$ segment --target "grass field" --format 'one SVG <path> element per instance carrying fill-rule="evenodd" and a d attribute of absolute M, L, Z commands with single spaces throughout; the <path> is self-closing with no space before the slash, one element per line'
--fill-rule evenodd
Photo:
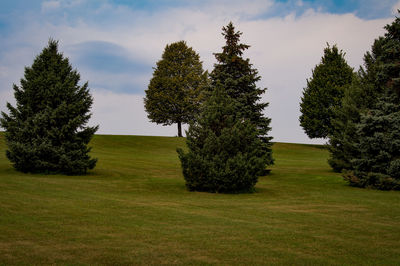
<path fill-rule="evenodd" d="M 4 136 L 0 134 L 0 265 L 19 264 L 146 264 L 231 264 L 254 265 L 258 264 L 359 265 L 400 265 L 400 193 L 353 188 L 346 185 L 340 175 L 332 172 L 326 162 L 329 153 L 320 146 L 277 143 L 273 148 L 276 161 L 270 176 L 260 177 L 254 194 L 213 194 L 186 191 L 175 147 L 184 147 L 184 139 L 161 137 L 120 136 L 95 136 L 92 143 L 94 156 L 100 158 L 97 167 L 85 176 L 38 175 L 24 174 L 14 171 L 5 157 Z"/>

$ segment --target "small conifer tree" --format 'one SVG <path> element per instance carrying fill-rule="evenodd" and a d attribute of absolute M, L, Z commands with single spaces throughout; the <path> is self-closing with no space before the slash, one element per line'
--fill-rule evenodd
<path fill-rule="evenodd" d="M 254 187 L 258 179 L 258 174 L 265 168 L 265 158 L 260 157 L 262 146 L 261 140 L 258 138 L 257 131 L 253 123 L 248 119 L 236 112 L 238 103 L 227 94 L 219 83 L 212 94 L 206 101 L 199 116 L 194 123 L 191 124 L 187 133 L 187 142 L 188 152 L 186 153 L 181 149 L 177 149 L 181 162 L 184 176 L 187 188 L 192 191 L 200 191 L 230 193 L 239 192 L 250 192 L 254 190 Z"/>
<path fill-rule="evenodd" d="M 80 77 L 77 71 L 72 69 L 68 59 L 58 52 L 58 41 L 49 40 L 48 45 L 35 59 L 31 67 L 26 67 L 24 76 L 19 87 L 14 85 L 14 94 L 16 101 L 15 107 L 8 103 L 9 114 L 2 112 L 0 124 L 5 130 L 5 136 L 8 148 L 6 154 L 8 158 L 16 169 L 23 172 L 47 173 L 83 174 L 89 169 L 93 169 L 97 161 L 88 155 L 90 149 L 87 145 L 99 126 L 91 127 L 86 126 L 91 116 L 89 112 L 93 102 L 89 91 L 87 81 L 82 87 L 78 84 Z"/>

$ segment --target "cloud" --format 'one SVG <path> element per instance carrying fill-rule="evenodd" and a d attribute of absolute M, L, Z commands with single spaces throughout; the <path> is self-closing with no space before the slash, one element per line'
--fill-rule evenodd
<path fill-rule="evenodd" d="M 0 105 L 0 111 L 2 111 L 6 113 L 8 113 L 8 110 L 6 106 L 7 106 L 7 102 L 8 102 L 14 106 L 15 106 L 15 100 L 13 96 L 13 90 L 11 89 L 9 90 L 0 91 L 0 100 L 1 98 Z"/>
<path fill-rule="evenodd" d="M 101 72 L 105 72 L 113 74 L 118 73 L 132 73 L 143 72 L 143 66 L 146 66 L 146 62 L 142 62 L 133 58 L 129 58 L 129 51 L 117 44 L 103 41 L 90 41 L 68 46 L 66 49 L 72 56 L 78 58 L 77 63 L 81 66 L 94 69 Z"/>
<path fill-rule="evenodd" d="M 48 12 L 53 12 L 59 9 L 71 8 L 76 7 L 83 4 L 86 0 L 50 0 L 42 2 L 41 7 L 41 11 L 45 13 Z"/>
<path fill-rule="evenodd" d="M 90 122 L 90 125 L 100 125 L 99 132 L 103 134 L 147 135 L 168 136 L 177 136 L 177 130 L 176 126 L 160 126 L 150 122 L 147 118 L 147 114 L 144 110 L 143 105 L 143 96 L 133 94 L 115 93 L 107 90 L 98 89 L 93 91 L 94 103 L 92 111 L 93 111 L 93 116 Z M 121 127 L 121 122 L 124 122 L 124 127 Z M 116 133 L 116 128 L 118 129 Z"/>
<path fill-rule="evenodd" d="M 45 12 L 51 11 L 57 9 L 61 7 L 61 2 L 57 0 L 52 0 L 48 1 L 44 1 L 42 4 L 42 11 Z"/>
<path fill-rule="evenodd" d="M 143 85 L 147 83 L 151 77 L 152 66 L 147 62 L 133 56 L 130 56 L 130 52 L 120 45 L 113 43 L 101 41 L 89 41 L 67 46 L 65 47 L 65 51 L 68 53 L 71 63 L 79 66 L 79 71 L 85 79 L 90 81 L 91 86 L 96 87 L 105 87 L 115 92 L 125 92 L 143 94 Z"/>
<path fill-rule="evenodd" d="M 351 13 L 341 14 L 331 14 L 311 8 L 308 2 L 294 1 L 289 3 L 302 3 L 301 12 L 294 11 L 270 15 L 276 11 L 282 9 L 282 5 L 269 1 L 251 1 L 245 4 L 240 0 L 219 2 L 208 0 L 203 5 L 188 3 L 162 8 L 147 10 L 121 5 L 114 5 L 104 0 L 95 6 L 85 10 L 86 2 L 59 1 L 61 6 L 75 4 L 74 12 L 58 11 L 60 16 L 39 18 L 33 15 L 25 17 L 22 24 L 0 44 L 0 93 L 11 89 L 12 82 L 17 82 L 22 76 L 24 66 L 32 63 L 35 54 L 39 54 L 50 36 L 60 41 L 60 49 L 70 59 L 72 64 L 81 74 L 82 81 L 88 81 L 95 100 L 93 111 L 93 122 L 101 125 L 99 133 L 158 135 L 176 135 L 175 127 L 164 127 L 148 122 L 142 100 L 153 70 L 151 69 L 160 58 L 166 44 L 184 39 L 199 53 L 206 69 L 211 70 L 215 61 L 213 53 L 219 52 L 224 44 L 220 29 L 230 21 L 243 33 L 242 41 L 252 46 L 245 54 L 259 71 L 262 78 L 258 86 L 268 88 L 263 100 L 271 103 L 266 112 L 272 119 L 272 133 L 275 141 L 314 143 L 322 140 L 310 141 L 300 127 L 298 122 L 300 97 L 313 68 L 319 63 L 326 43 L 335 44 L 346 53 L 346 58 L 351 66 L 357 69 L 362 62 L 363 54 L 369 49 L 374 39 L 383 34 L 383 26 L 390 22 L 393 18 L 368 20 L 362 19 Z M 10 100 L 10 93 L 0 95 Z"/>
<path fill-rule="evenodd" d="M 392 10 L 392 14 L 394 15 L 398 15 L 398 10 L 400 10 L 400 1 L 398 2 L 394 5 L 393 4 Z"/>

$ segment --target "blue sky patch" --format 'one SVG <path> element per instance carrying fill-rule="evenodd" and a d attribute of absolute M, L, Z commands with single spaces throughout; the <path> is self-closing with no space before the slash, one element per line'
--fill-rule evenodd
<path fill-rule="evenodd" d="M 85 68 L 90 68 L 98 71 L 112 73 L 143 73 L 145 70 L 146 64 L 137 60 L 131 59 L 127 57 L 128 51 L 119 45 L 107 42 L 97 41 L 93 41 L 89 42 L 85 42 L 68 48 L 74 55 L 77 58 L 76 63 Z M 152 66 L 146 66 L 149 68 Z"/>

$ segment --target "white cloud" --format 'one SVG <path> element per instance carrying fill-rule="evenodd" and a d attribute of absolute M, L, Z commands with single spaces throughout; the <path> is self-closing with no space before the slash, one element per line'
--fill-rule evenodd
<path fill-rule="evenodd" d="M 6 90 L 2 91 L 0 89 L 0 100 L 1 98 L 0 105 L 0 111 L 5 111 L 3 112 L 8 113 L 8 110 L 6 106 L 8 102 L 14 106 L 15 106 L 15 100 L 13 96 L 13 91 L 11 88 L 10 90 Z"/>
<path fill-rule="evenodd" d="M 46 12 L 51 11 L 57 9 L 61 7 L 61 2 L 57 0 L 52 0 L 48 1 L 44 1 L 42 4 L 42 12 Z"/>
<path fill-rule="evenodd" d="M 305 3 L 301 0 L 298 0 L 296 3 L 297 6 L 302 7 L 304 4 Z"/>
<path fill-rule="evenodd" d="M 114 134 L 137 135 L 177 136 L 177 129 L 175 125 L 171 126 L 164 126 L 150 123 L 147 117 L 147 114 L 144 109 L 143 96 L 130 94 L 118 94 L 106 90 L 96 89 L 91 91 L 94 99 L 93 112 L 93 116 L 90 122 L 91 125 L 100 125 L 99 134 Z M 125 125 L 122 128 L 121 124 Z"/>
<path fill-rule="evenodd" d="M 258 0 L 248 1 L 247 0 L 245 4 L 242 0 L 228 0 L 214 1 L 207 1 L 202 5 L 205 7 L 200 10 L 213 17 L 222 17 L 229 18 L 234 17 L 247 18 L 259 15 L 264 13 L 270 9 L 273 5 L 275 1 L 269 0 Z"/>
<path fill-rule="evenodd" d="M 55 11 L 59 9 L 72 8 L 76 7 L 84 3 L 87 0 L 49 0 L 42 2 L 41 9 L 43 13 Z"/>
<path fill-rule="evenodd" d="M 398 14 L 398 10 L 400 10 L 400 1 L 396 3 L 392 8 L 392 13 L 393 15 L 397 15 Z"/>

